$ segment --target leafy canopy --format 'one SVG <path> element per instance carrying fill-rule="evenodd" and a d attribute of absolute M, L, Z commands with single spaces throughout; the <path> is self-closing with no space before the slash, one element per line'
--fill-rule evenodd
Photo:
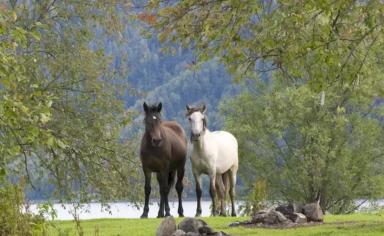
<path fill-rule="evenodd" d="M 161 1 L 155 0 L 148 3 L 148 12 L 157 17 L 155 22 L 148 22 L 159 31 L 158 36 L 163 42 L 179 42 L 186 47 L 194 48 L 200 59 L 205 61 L 218 56 L 228 67 L 231 72 L 238 78 L 254 77 L 256 72 L 274 71 L 283 75 L 288 83 L 297 83 L 305 79 L 313 90 L 319 91 L 331 85 L 336 85 L 341 87 L 350 86 L 371 74 L 377 73 L 378 64 L 382 63 L 384 33 L 383 35 L 384 5 L 380 0 L 364 1 L 353 1 L 349 0 L 335 1 L 294 1 L 258 0 L 234 1 L 230 0 L 222 1 L 216 0 L 210 1 L 190 0 L 164 3 Z"/>
<path fill-rule="evenodd" d="M 135 182 L 138 178 L 136 160 L 132 158 L 134 152 L 126 141 L 121 140 L 120 132 L 122 127 L 130 122 L 130 114 L 125 112 L 122 97 L 126 87 L 124 75 L 110 66 L 112 58 L 104 52 L 104 39 L 108 36 L 117 41 L 123 16 L 120 10 L 126 6 L 118 1 L 58 1 L 45 0 L 41 1 L 9 1 L 1 3 L 0 30 L 1 37 L 0 48 L 0 97 L 0 165 L 4 176 L 5 172 L 12 178 L 25 175 L 32 186 L 52 185 L 56 198 L 82 201 L 99 200 L 104 202 L 113 199 L 128 198 L 135 202 L 138 198 Z"/>

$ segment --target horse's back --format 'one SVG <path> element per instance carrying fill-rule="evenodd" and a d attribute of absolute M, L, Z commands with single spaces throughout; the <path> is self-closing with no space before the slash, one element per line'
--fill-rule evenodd
<path fill-rule="evenodd" d="M 212 134 L 217 145 L 217 150 L 218 150 L 216 163 L 217 167 L 216 167 L 218 171 L 223 172 L 224 172 L 230 168 L 234 168 L 233 167 L 237 168 L 238 164 L 238 143 L 236 138 L 230 133 L 226 131 L 214 131 L 216 132 L 212 132 Z"/>
<path fill-rule="evenodd" d="M 163 121 L 162 124 L 163 125 L 168 128 L 172 130 L 172 131 L 176 133 L 176 135 L 180 137 L 181 138 L 186 141 L 185 138 L 185 133 L 183 129 L 177 122 L 173 121 Z"/>

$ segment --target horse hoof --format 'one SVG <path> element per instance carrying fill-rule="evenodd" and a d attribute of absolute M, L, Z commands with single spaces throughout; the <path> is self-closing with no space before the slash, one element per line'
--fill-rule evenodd
<path fill-rule="evenodd" d="M 179 212 L 179 217 L 184 217 L 183 213 L 180 214 Z"/>
<path fill-rule="evenodd" d="M 225 217 L 227 216 L 226 213 L 220 213 L 220 216 Z"/>
<path fill-rule="evenodd" d="M 237 216 L 236 213 L 232 213 L 231 215 L 232 217 L 236 217 Z"/>
<path fill-rule="evenodd" d="M 201 215 L 201 213 L 197 213 L 196 212 L 195 217 L 200 217 Z"/>
<path fill-rule="evenodd" d="M 172 216 L 170 213 L 166 213 L 165 216 L 165 217 Z"/>
<path fill-rule="evenodd" d="M 165 216 L 163 215 L 158 215 L 157 218 L 163 218 Z"/>
<path fill-rule="evenodd" d="M 142 214 L 140 218 L 142 219 L 147 218 L 148 218 L 148 214 Z"/>

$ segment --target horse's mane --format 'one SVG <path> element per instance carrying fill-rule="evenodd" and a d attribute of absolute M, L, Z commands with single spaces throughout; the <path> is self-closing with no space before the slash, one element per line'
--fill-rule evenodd
<path fill-rule="evenodd" d="M 201 108 L 197 107 L 191 107 L 193 108 L 189 108 L 186 113 L 186 116 L 189 116 L 193 113 L 199 111 L 201 112 Z"/>

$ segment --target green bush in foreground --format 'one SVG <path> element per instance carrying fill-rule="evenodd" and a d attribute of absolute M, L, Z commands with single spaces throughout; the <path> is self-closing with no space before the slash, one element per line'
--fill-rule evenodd
<path fill-rule="evenodd" d="M 48 224 L 41 215 L 33 215 L 27 212 L 23 211 L 24 207 L 24 201 L 23 184 L 16 185 L 5 182 L 0 184 L 0 235 L 3 236 L 21 236 L 44 235 L 48 235 L 47 230 Z"/>

